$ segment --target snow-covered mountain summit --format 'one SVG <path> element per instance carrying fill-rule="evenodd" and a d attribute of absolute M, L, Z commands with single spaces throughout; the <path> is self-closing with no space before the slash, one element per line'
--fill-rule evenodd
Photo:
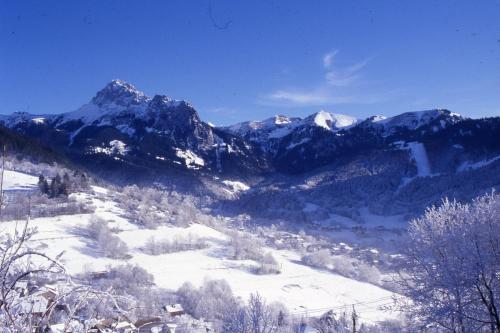
<path fill-rule="evenodd" d="M 158 112 L 174 111 L 182 106 L 189 107 L 185 109 L 192 109 L 192 107 L 187 101 L 176 100 L 164 95 L 156 95 L 151 98 L 131 84 L 120 80 L 114 80 L 109 83 L 94 96 L 91 101 L 74 111 L 63 114 L 58 119 L 59 124 L 69 121 L 76 120 L 82 120 L 82 126 L 92 124 L 97 125 L 100 123 L 104 125 L 110 123 L 125 122 L 130 121 L 130 118 L 140 118 L 144 119 L 148 117 L 153 113 Z"/>
<path fill-rule="evenodd" d="M 318 126 L 324 128 L 328 130 L 337 130 L 351 126 L 357 123 L 358 119 L 354 117 L 346 115 L 339 114 L 335 114 L 322 110 L 304 119 L 304 123 Z"/>
<path fill-rule="evenodd" d="M 324 130 L 334 132 L 352 126 L 358 122 L 357 118 L 345 115 L 330 113 L 322 110 L 305 118 L 294 117 L 290 117 L 279 115 L 260 121 L 249 121 L 222 128 L 222 129 L 259 145 L 267 152 L 275 153 L 282 139 L 294 133 L 301 133 L 307 136 L 311 130 Z M 306 139 L 302 137 L 298 141 Z"/>
<path fill-rule="evenodd" d="M 68 113 L 47 115 L 16 114 L 0 118 L 0 122 L 6 126 L 43 142 L 59 151 L 63 151 L 79 161 L 87 161 L 89 155 L 95 159 L 89 163 L 96 167 L 101 163 L 107 164 L 125 164 L 131 173 L 136 168 L 155 169 L 169 168 L 194 170 L 219 171 L 259 169 L 260 159 L 258 152 L 251 152 L 252 147 L 245 144 L 242 139 L 214 128 L 201 120 L 195 108 L 187 101 L 174 99 L 165 95 L 148 96 L 130 84 L 120 80 L 113 80 L 102 89 L 86 104 L 74 111 Z"/>
<path fill-rule="evenodd" d="M 102 89 L 96 95 L 92 100 L 92 103 L 102 107 L 103 105 L 110 104 L 115 104 L 125 106 L 133 105 L 134 104 L 136 105 L 149 102 L 151 99 L 142 92 L 138 90 L 135 86 L 126 82 L 116 79 L 118 80 L 113 80 Z"/>

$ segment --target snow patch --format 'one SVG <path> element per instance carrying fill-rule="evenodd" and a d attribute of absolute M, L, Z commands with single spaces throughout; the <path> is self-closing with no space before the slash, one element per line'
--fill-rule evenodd
<path fill-rule="evenodd" d="M 114 153 L 121 155 L 125 155 L 129 150 L 126 145 L 126 144 L 121 141 L 117 140 L 113 140 L 109 142 L 113 152 Z"/>
<path fill-rule="evenodd" d="M 431 170 L 430 165 L 426 151 L 425 147 L 422 143 L 414 142 L 410 142 L 407 144 L 410 150 L 412 159 L 415 161 L 417 168 L 417 175 L 421 177 L 431 176 Z"/>
<path fill-rule="evenodd" d="M 482 161 L 473 162 L 467 161 L 463 163 L 457 168 L 457 172 L 464 172 L 464 171 L 477 169 L 488 165 L 500 159 L 500 155 L 497 156 L 490 159 L 480 160 Z"/>
<path fill-rule="evenodd" d="M 33 118 L 32 121 L 33 122 L 40 125 L 45 123 L 45 120 L 47 120 L 43 117 L 35 117 L 37 118 Z"/>
<path fill-rule="evenodd" d="M 232 191 L 234 193 L 236 193 L 249 190 L 250 188 L 249 186 L 242 182 L 238 181 L 225 180 L 221 182 L 229 187 Z"/>
<path fill-rule="evenodd" d="M 126 145 L 126 144 L 119 140 L 113 140 L 109 142 L 109 146 L 107 147 L 101 147 L 99 146 L 91 148 L 91 152 L 98 154 L 113 155 L 125 155 L 129 150 L 129 149 Z"/>
<path fill-rule="evenodd" d="M 417 176 L 420 177 L 432 176 L 431 171 L 430 165 L 427 154 L 424 144 L 417 142 L 412 142 L 397 141 L 392 144 L 402 150 L 409 150 L 411 159 L 415 162 L 417 169 Z M 413 179 L 409 179 L 408 182 L 412 180 Z"/>
<path fill-rule="evenodd" d="M 205 162 L 202 158 L 198 156 L 193 152 L 189 150 L 184 150 L 186 151 L 176 148 L 175 147 L 175 152 L 176 156 L 184 160 L 185 165 L 187 168 L 194 169 L 198 169 L 201 167 L 205 166 Z"/>
<path fill-rule="evenodd" d="M 295 148 L 297 146 L 301 145 L 310 141 L 310 138 L 303 138 L 299 141 L 294 143 L 290 143 L 287 147 L 287 151 L 288 150 Z"/>

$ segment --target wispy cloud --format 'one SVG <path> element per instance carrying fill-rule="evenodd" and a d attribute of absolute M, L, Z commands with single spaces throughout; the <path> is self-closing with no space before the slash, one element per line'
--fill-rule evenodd
<path fill-rule="evenodd" d="M 333 63 L 334 59 L 338 52 L 338 50 L 334 50 L 330 52 L 325 54 L 323 57 L 323 64 L 324 68 L 329 69 L 330 69 Z"/>
<path fill-rule="evenodd" d="M 366 60 L 347 67 L 338 69 L 333 69 L 327 72 L 325 76 L 327 83 L 332 86 L 339 87 L 350 87 L 360 82 L 361 76 L 361 70 L 367 65 L 368 61 Z"/>
<path fill-rule="evenodd" d="M 339 54 L 339 50 L 333 50 L 323 55 L 322 60 L 323 67 L 325 71 L 324 76 L 316 87 L 310 88 L 298 88 L 278 89 L 273 92 L 259 96 L 258 103 L 260 104 L 276 106 L 315 106 L 341 104 L 356 103 L 376 103 L 383 97 L 382 94 L 368 93 L 363 93 L 360 88 L 363 84 L 362 79 L 363 75 L 363 71 L 370 61 L 368 58 L 351 64 L 342 66 L 338 64 L 337 58 Z"/>
<path fill-rule="evenodd" d="M 304 105 L 324 104 L 330 102 L 330 96 L 320 91 L 299 91 L 283 90 L 279 90 L 267 95 L 267 98 L 271 100 L 278 101 L 288 102 L 293 104 Z"/>
<path fill-rule="evenodd" d="M 354 92 L 349 94 L 336 93 L 322 87 L 315 90 L 278 90 L 270 94 L 259 96 L 258 104 L 262 105 L 280 107 L 320 106 L 348 104 L 371 104 L 384 101 L 393 96 L 398 92 L 396 91 L 389 91 L 382 93 L 358 93 Z"/>

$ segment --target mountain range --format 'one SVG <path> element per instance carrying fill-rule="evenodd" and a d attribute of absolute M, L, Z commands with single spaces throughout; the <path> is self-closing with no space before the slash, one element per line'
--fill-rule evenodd
<path fill-rule="evenodd" d="M 378 115 L 363 119 L 321 111 L 304 118 L 296 118 L 280 115 L 261 121 L 252 121 L 221 127 L 211 125 L 201 120 L 195 108 L 189 102 L 162 95 L 148 96 L 130 84 L 115 79 L 97 93 L 88 103 L 74 111 L 61 114 L 35 115 L 21 112 L 0 116 L 1 139 L 14 147 L 14 137 L 29 146 L 38 145 L 42 151 L 48 151 L 95 174 L 120 183 L 161 183 L 195 193 L 214 193 L 221 199 L 218 203 L 237 212 L 245 211 L 276 218 L 308 219 L 309 215 L 324 215 L 340 209 L 352 217 L 360 206 L 368 206 L 371 210 L 386 214 L 407 213 L 438 201 L 445 196 L 466 199 L 500 185 L 500 118 L 470 119 L 444 109 L 409 112 L 390 117 Z"/>

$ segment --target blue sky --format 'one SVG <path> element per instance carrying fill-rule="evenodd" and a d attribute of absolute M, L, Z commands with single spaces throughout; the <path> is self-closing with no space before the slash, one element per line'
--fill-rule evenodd
<path fill-rule="evenodd" d="M 117 0 L 45 1 L 0 0 L 0 113 L 23 111 L 34 113 L 58 113 L 74 110 L 86 102 L 111 79 L 118 78 L 129 82 L 149 95 L 162 94 L 192 102 L 204 120 L 220 125 L 251 119 L 262 119 L 277 114 L 304 116 L 322 109 L 332 112 L 364 117 L 375 114 L 393 115 L 407 111 L 443 107 L 470 117 L 500 116 L 500 1 L 427 1 L 359 1 L 270 1 L 201 0 L 197 1 L 133 1 Z"/>

